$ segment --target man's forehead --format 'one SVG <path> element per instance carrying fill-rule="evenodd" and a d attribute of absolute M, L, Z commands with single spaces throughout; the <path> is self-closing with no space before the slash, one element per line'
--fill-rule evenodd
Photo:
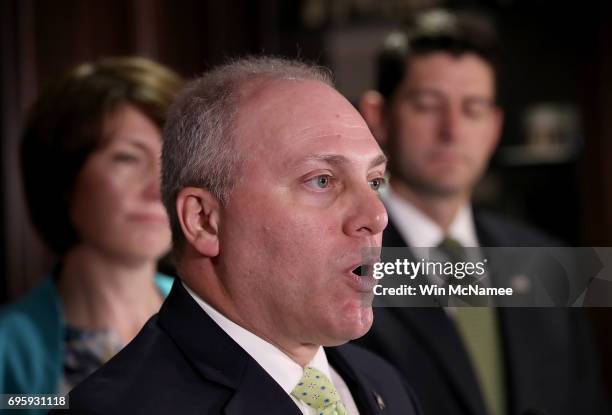
<path fill-rule="evenodd" d="M 243 117 L 255 112 L 259 115 L 270 115 L 275 118 L 280 115 L 290 115 L 293 109 L 302 111 L 316 109 L 322 106 L 331 108 L 339 106 L 344 99 L 337 91 L 330 86 L 319 81 L 314 80 L 264 79 L 246 83 L 241 91 L 239 105 L 239 111 Z"/>
<path fill-rule="evenodd" d="M 467 51 L 459 53 L 453 53 L 445 51 L 432 51 L 432 52 L 417 54 L 406 61 L 405 70 L 407 74 L 413 65 L 423 64 L 423 62 L 441 61 L 447 64 L 459 63 L 468 61 L 477 62 L 488 69 L 492 72 L 494 71 L 493 65 L 484 58 L 475 52 Z"/>
<path fill-rule="evenodd" d="M 322 139 L 334 137 L 339 138 L 344 138 L 349 140 L 370 139 L 372 136 L 370 131 L 364 122 L 354 117 L 349 117 L 345 115 L 337 114 L 336 118 L 331 121 L 326 121 L 306 123 L 303 128 L 296 128 L 290 131 L 290 138 L 295 141 L 299 141 L 303 139 Z"/>
<path fill-rule="evenodd" d="M 379 146 L 367 127 L 358 127 L 345 129 L 332 127 L 328 132 L 323 125 L 315 128 L 303 130 L 297 134 L 286 137 L 285 141 L 278 149 L 278 154 L 288 166 L 295 165 L 316 164 L 321 162 L 339 167 L 345 167 L 354 163 L 366 165 L 370 168 L 386 163 L 386 159 Z"/>
<path fill-rule="evenodd" d="M 240 106 L 237 124 L 240 134 L 244 136 L 251 136 L 255 134 L 257 141 L 265 138 L 288 139 L 295 143 L 302 140 L 338 136 L 349 139 L 371 138 L 371 134 L 363 119 L 350 103 L 332 88 L 320 82 L 314 81 L 276 81 L 260 87 L 258 91 L 252 91 Z"/>
<path fill-rule="evenodd" d="M 251 95 L 250 102 L 241 108 L 238 134 L 242 144 L 242 149 L 252 156 L 253 160 L 258 159 L 257 168 L 263 168 L 262 164 L 273 170 L 320 162 L 347 166 L 354 163 L 366 166 L 383 154 L 362 117 L 348 101 L 332 88 L 324 84 L 312 81 L 298 82 L 287 81 L 278 83 L 271 83 L 261 90 Z"/>
<path fill-rule="evenodd" d="M 465 85 L 473 87 L 479 86 L 483 88 L 491 89 L 495 89 L 495 83 L 494 70 L 491 64 L 475 53 L 469 52 L 456 55 L 446 52 L 434 52 L 429 54 L 415 56 L 406 67 L 405 83 L 409 85 L 446 82 L 450 85 L 459 87 Z"/>

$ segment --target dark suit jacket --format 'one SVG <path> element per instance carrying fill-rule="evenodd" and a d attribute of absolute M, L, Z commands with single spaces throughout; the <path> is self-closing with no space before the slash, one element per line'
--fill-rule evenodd
<path fill-rule="evenodd" d="M 79 385 L 69 394 L 71 413 L 109 414 L 236 414 L 302 414 L 294 402 L 263 368 L 221 329 L 200 307 L 177 280 L 157 316 L 152 317 L 135 339 L 105 365 Z M 346 382 L 362 415 L 375 414 L 419 414 L 410 391 L 399 374 L 390 365 L 371 353 L 352 344 L 325 349 L 329 362 Z"/>
<path fill-rule="evenodd" d="M 508 414 L 522 414 L 529 409 L 540 409 L 551 415 L 599 414 L 608 412 L 599 378 L 597 362 L 590 340 L 589 325 L 580 309 L 528 308 L 497 308 L 498 312 L 506 374 Z M 483 399 L 466 351 L 452 321 L 441 308 L 376 308 L 373 329 L 357 342 L 384 357 L 398 368 L 413 387 L 425 414 L 466 415 L 482 415 L 486 413 Z M 558 242 L 528 228 L 487 213 L 475 211 L 475 225 L 481 246 L 559 246 Z M 391 220 L 383 236 L 383 246 L 407 246 Z"/>

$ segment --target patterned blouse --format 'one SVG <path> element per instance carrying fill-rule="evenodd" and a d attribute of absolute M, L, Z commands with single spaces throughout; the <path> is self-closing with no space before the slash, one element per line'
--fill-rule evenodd
<path fill-rule="evenodd" d="M 60 383 L 60 392 L 65 395 L 74 387 L 97 369 L 123 348 L 123 344 L 119 338 L 114 332 L 107 330 L 85 330 L 69 326 L 67 326 L 64 342 L 65 349 L 64 358 L 64 373 Z"/>

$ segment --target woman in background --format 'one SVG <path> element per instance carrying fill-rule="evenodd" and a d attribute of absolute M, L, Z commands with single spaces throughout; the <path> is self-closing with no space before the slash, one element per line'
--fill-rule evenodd
<path fill-rule="evenodd" d="M 22 170 L 26 196 L 33 224 L 45 242 L 59 257 L 58 265 L 29 294 L 0 312 L 0 393 L 66 393 L 128 343 L 159 308 L 171 285 L 171 278 L 156 272 L 157 260 L 169 251 L 171 237 L 166 213 L 160 198 L 160 173 L 161 131 L 167 109 L 182 83 L 180 77 L 166 68 L 143 58 L 108 58 L 95 63 L 80 65 L 46 88 L 33 106 L 25 128 L 21 151 Z"/>

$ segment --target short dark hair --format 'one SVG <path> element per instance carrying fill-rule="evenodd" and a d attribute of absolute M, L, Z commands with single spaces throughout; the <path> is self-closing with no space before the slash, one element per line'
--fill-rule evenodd
<path fill-rule="evenodd" d="M 465 11 L 461 12 L 453 12 L 442 9 L 433 9 L 415 15 L 411 22 L 406 25 L 403 29 L 393 32 L 388 35 L 378 56 L 377 90 L 387 99 L 392 95 L 404 78 L 409 67 L 411 58 L 438 52 L 444 52 L 457 56 L 467 53 L 474 53 L 493 67 L 496 83 L 499 76 L 498 35 L 491 20 L 483 15 Z"/>
<path fill-rule="evenodd" d="M 70 204 L 76 179 L 87 158 L 101 144 L 104 118 L 128 103 L 141 111 L 162 130 L 166 112 L 182 84 L 182 79 L 171 70 L 146 58 L 106 58 L 93 63 L 86 63 L 77 66 L 47 84 L 30 110 L 23 133 L 21 145 L 21 166 L 26 198 L 32 222 L 46 244 L 58 255 L 62 255 L 79 240 L 70 218 Z"/>

